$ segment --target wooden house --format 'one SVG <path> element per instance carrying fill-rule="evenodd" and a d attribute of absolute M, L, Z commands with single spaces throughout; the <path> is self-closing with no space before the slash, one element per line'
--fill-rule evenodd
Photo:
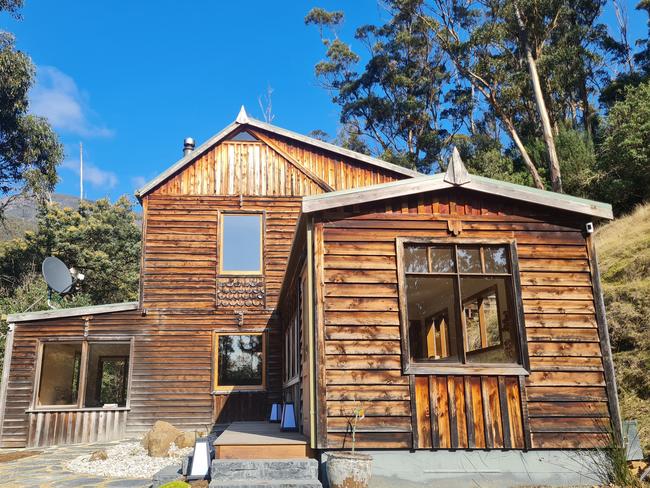
<path fill-rule="evenodd" d="M 235 122 L 184 157 L 136 193 L 144 209 L 140 297 L 139 302 L 11 315 L 0 397 L 0 445 L 4 447 L 40 446 L 134 436 L 161 419 L 187 429 L 204 429 L 214 423 L 265 420 L 272 402 L 292 402 L 306 445 L 316 453 L 350 446 L 349 416 L 360 407 L 366 415 L 357 428 L 357 447 L 387 453 L 475 451 L 587 449 L 606 445 L 621 435 L 615 381 L 592 235 L 594 220 L 613 218 L 609 205 L 469 175 L 455 152 L 446 174 L 425 175 L 249 118 L 243 109 Z M 113 372 L 111 388 L 101 386 L 104 371 Z"/>

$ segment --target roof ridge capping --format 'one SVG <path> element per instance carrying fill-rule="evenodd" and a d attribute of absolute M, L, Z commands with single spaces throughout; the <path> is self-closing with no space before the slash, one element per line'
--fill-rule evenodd
<path fill-rule="evenodd" d="M 428 191 L 436 191 L 461 186 L 475 191 L 591 216 L 596 218 L 613 219 L 612 208 L 610 204 L 494 179 L 470 174 L 463 162 L 458 149 L 454 147 L 445 173 L 439 173 L 382 184 L 303 197 L 302 213 L 310 213 L 345 206 L 366 203 L 394 197 L 412 195 Z"/>
<path fill-rule="evenodd" d="M 190 152 L 157 176 L 135 191 L 135 196 L 140 199 L 159 185 L 179 171 L 213 146 L 223 141 L 234 131 L 240 127 L 247 126 L 267 131 L 277 135 L 289 138 L 349 158 L 409 177 L 423 176 L 419 172 L 364 154 L 323 141 L 258 120 L 249 116 L 243 104 L 235 120 L 218 133 L 211 137 L 193 151 Z"/>

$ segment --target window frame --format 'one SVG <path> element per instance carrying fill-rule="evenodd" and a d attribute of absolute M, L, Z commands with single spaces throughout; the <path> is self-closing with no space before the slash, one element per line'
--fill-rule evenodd
<path fill-rule="evenodd" d="M 219 211 L 217 216 L 218 220 L 218 254 L 217 258 L 218 264 L 218 276 L 263 276 L 265 267 L 264 258 L 264 252 L 266 228 L 266 210 L 234 210 L 232 211 Z M 260 219 L 260 266 L 258 270 L 252 271 L 223 270 L 224 261 L 223 257 L 224 233 L 224 221 L 226 216 L 238 216 L 236 215 L 245 216 L 259 215 Z"/>
<path fill-rule="evenodd" d="M 37 338 L 37 353 L 34 371 L 34 385 L 31 403 L 27 412 L 78 411 L 103 411 L 130 410 L 132 376 L 133 374 L 134 340 L 133 336 L 121 336 L 113 338 L 103 337 L 99 338 L 87 337 L 72 337 L 63 338 L 55 337 Z M 119 407 L 84 407 L 85 400 L 89 350 L 91 344 L 129 344 L 129 358 L 128 362 L 125 406 Z M 79 385 L 77 393 L 77 402 L 73 404 L 61 405 L 40 405 L 39 401 L 42 373 L 44 348 L 45 344 L 82 344 L 79 377 Z"/>
<path fill-rule="evenodd" d="M 213 336 L 213 346 L 212 359 L 213 367 L 212 386 L 213 394 L 230 393 L 240 391 L 266 391 L 267 379 L 266 369 L 267 363 L 267 336 L 266 331 L 254 330 L 252 331 L 238 331 L 234 332 L 222 331 L 214 331 Z M 218 341 L 220 336 L 236 336 L 238 335 L 258 335 L 262 337 L 262 383 L 259 385 L 219 385 L 218 379 L 219 367 L 219 345 Z"/>
<path fill-rule="evenodd" d="M 477 375 L 482 374 L 515 375 L 528 375 L 530 370 L 527 345 L 516 240 L 512 239 L 482 239 L 449 237 L 445 238 L 413 237 L 396 237 L 396 258 L 397 272 L 402 363 L 403 374 Z M 474 276 L 499 275 L 511 277 L 511 299 L 514 311 L 513 318 L 517 335 L 515 341 L 517 348 L 517 363 L 478 363 L 437 361 L 437 362 L 411 361 L 406 281 L 406 272 L 404 260 L 404 249 L 406 245 L 443 246 L 465 245 L 470 246 L 503 246 L 507 247 L 511 273 L 470 273 L 460 272 L 457 268 L 455 273 L 421 273 L 433 276 L 456 276 L 461 275 Z M 462 304 L 463 302 L 461 290 L 455 289 L 457 295 L 456 312 L 461 321 L 461 340 L 463 351 L 462 360 L 466 358 L 466 327 Z M 455 287 L 459 288 L 458 280 L 455 280 Z"/>

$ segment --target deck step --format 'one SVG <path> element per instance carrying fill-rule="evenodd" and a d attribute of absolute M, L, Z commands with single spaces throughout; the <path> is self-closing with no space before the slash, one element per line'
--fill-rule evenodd
<path fill-rule="evenodd" d="M 269 459 L 243 460 L 216 459 L 212 461 L 211 474 L 211 479 L 218 482 L 225 481 L 254 481 L 261 480 L 265 481 L 300 480 L 318 480 L 318 462 L 314 459 L 283 459 L 279 460 Z"/>
<path fill-rule="evenodd" d="M 286 480 L 274 480 L 270 481 L 262 480 L 256 480 L 234 481 L 230 480 L 220 481 L 214 480 L 209 483 L 209 488 L 323 488 L 319 480 L 308 480 L 302 479 L 294 480 L 288 479 Z"/>

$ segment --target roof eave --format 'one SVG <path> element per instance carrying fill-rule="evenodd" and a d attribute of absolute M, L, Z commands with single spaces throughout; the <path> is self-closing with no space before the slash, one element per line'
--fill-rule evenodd
<path fill-rule="evenodd" d="M 139 302 L 126 302 L 119 303 L 70 308 L 66 309 L 48 310 L 33 312 L 10 314 L 7 317 L 7 323 L 16 323 L 71 317 L 89 315 L 137 310 L 139 306 Z"/>
<path fill-rule="evenodd" d="M 431 176 L 416 178 L 366 187 L 354 190 L 346 190 L 307 197 L 303 197 L 302 213 L 311 213 L 351 205 L 363 204 L 395 197 L 412 195 L 428 191 L 434 191 L 451 188 L 464 188 L 491 195 L 497 195 L 503 197 L 590 216 L 596 218 L 613 219 L 612 207 L 608 204 L 551 192 L 472 175 L 470 181 L 460 184 L 450 183 L 442 173 Z"/>

